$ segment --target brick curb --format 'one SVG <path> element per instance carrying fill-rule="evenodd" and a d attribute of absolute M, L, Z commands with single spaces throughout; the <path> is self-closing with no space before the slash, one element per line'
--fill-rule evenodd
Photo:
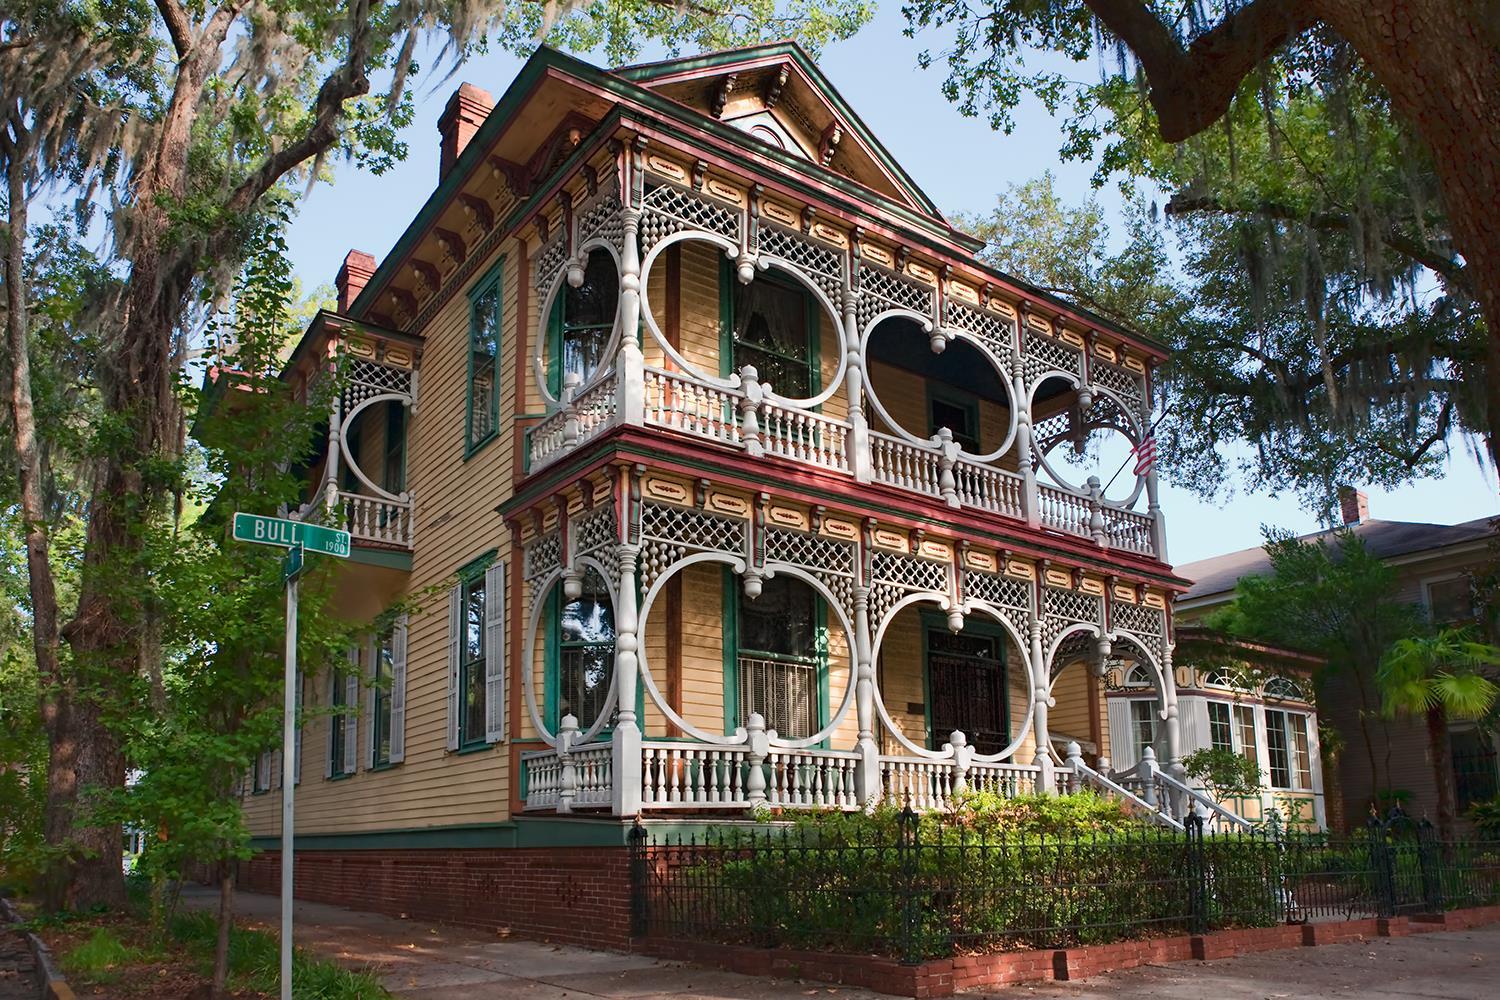
<path fill-rule="evenodd" d="M 76 1000 L 76 995 L 57 966 L 45 942 L 35 932 L 19 927 L 15 927 L 25 938 L 33 956 L 44 989 L 43 1000 Z M 23 922 L 9 899 L 0 896 L 0 914 L 8 924 L 18 925 Z"/>
<path fill-rule="evenodd" d="M 1447 930 L 1459 930 L 1500 922 L 1500 905 L 1438 913 L 1241 929 L 1063 949 L 1042 949 L 940 959 L 908 965 L 887 957 L 751 947 L 679 940 L 635 940 L 633 950 L 665 958 L 713 966 L 748 975 L 806 979 L 864 988 L 887 994 L 921 998 L 949 996 L 960 990 L 1047 981 L 1071 981 L 1148 964 L 1218 959 L 1259 952 Z"/>

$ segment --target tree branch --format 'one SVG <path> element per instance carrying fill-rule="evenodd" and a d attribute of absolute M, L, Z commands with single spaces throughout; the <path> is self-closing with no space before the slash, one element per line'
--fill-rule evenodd
<path fill-rule="evenodd" d="M 232 213 L 243 213 L 283 177 L 302 163 L 325 152 L 338 140 L 338 127 L 345 101 L 369 93 L 369 81 L 365 72 L 372 44 L 368 0 L 357 0 L 350 8 L 351 28 L 348 55 L 344 63 L 332 71 L 321 86 L 313 106 L 313 121 L 304 134 L 292 143 L 274 152 L 233 191 L 226 204 Z"/>
<path fill-rule="evenodd" d="M 1244 207 L 1232 205 L 1212 196 L 1186 197 L 1179 195 L 1170 199 L 1165 209 L 1167 215 L 1183 215 L 1201 212 L 1208 212 L 1229 215 L 1257 215 L 1279 220 L 1302 223 L 1320 231 L 1349 231 L 1354 223 L 1348 214 L 1337 212 L 1301 212 L 1289 206 L 1265 200 Z M 1389 248 L 1439 275 L 1445 281 L 1472 297 L 1474 292 L 1465 266 L 1456 259 L 1431 249 L 1399 230 L 1391 229 L 1380 234 L 1381 241 Z"/>
<path fill-rule="evenodd" d="M 193 48 L 193 26 L 185 7 L 175 0 L 156 0 L 156 6 L 163 19 L 179 60 L 186 59 Z"/>
<path fill-rule="evenodd" d="M 1181 142 L 1218 121 L 1227 110 L 1239 83 L 1272 53 L 1319 20 L 1310 0 L 1254 0 L 1225 17 L 1219 24 L 1190 43 L 1186 50 L 1148 7 L 1139 0 L 1083 0 L 1110 33 L 1128 46 L 1145 69 L 1162 139 L 1169 143 Z"/>

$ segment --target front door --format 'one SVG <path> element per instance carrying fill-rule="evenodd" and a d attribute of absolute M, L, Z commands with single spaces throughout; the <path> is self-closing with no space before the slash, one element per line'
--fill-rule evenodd
<path fill-rule="evenodd" d="M 927 628 L 926 645 L 930 740 L 933 749 L 941 748 L 954 730 L 961 730 L 979 753 L 988 754 L 1002 751 L 1009 741 L 1006 680 L 1001 637 L 968 630 L 957 635 L 942 627 Z"/>

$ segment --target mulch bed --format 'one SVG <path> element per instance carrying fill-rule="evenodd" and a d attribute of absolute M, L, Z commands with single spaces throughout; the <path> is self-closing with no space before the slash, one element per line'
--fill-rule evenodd
<path fill-rule="evenodd" d="M 51 950 L 73 990 L 79 997 L 130 1000 L 192 1000 L 209 995 L 211 969 L 198 957 L 190 954 L 179 945 L 175 950 L 152 954 L 150 929 L 140 920 L 119 913 L 77 919 L 59 927 L 39 928 L 37 932 Z M 150 954 L 149 959 L 114 967 L 98 979 L 93 980 L 69 964 L 68 956 L 73 949 L 89 940 L 98 928 L 106 928 L 133 949 Z M 246 1000 L 273 1000 L 273 995 L 251 990 L 230 990 L 229 996 Z"/>

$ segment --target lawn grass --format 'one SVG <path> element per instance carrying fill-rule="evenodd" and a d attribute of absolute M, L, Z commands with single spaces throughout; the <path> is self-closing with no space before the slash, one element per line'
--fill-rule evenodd
<path fill-rule="evenodd" d="M 211 978 L 217 927 L 212 912 L 181 912 L 172 918 L 164 934 L 156 933 L 138 910 L 55 916 L 28 922 L 49 942 L 79 997 L 129 998 L 133 1000 L 175 1000 L 201 992 Z M 270 1000 L 279 994 L 279 939 L 273 932 L 237 925 L 231 929 L 227 991 L 237 1000 Z M 389 1000 L 390 996 L 374 972 L 348 969 L 298 948 L 293 955 L 293 995 L 296 1000 Z"/>

